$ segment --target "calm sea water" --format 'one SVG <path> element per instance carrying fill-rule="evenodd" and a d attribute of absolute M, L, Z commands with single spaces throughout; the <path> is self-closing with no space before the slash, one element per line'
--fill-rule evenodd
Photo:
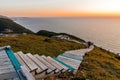
<path fill-rule="evenodd" d="M 63 32 L 75 35 L 87 41 L 91 41 L 95 43 L 98 46 L 104 48 L 113 52 L 118 53 L 120 52 L 120 19 L 118 18 L 12 18 L 14 21 L 24 26 L 29 29 L 30 29 L 35 32 L 39 31 L 40 30 L 48 30 L 56 32 Z"/>

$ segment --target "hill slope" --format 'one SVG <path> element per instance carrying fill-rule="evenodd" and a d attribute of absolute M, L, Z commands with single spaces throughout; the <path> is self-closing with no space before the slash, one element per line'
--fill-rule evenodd
<path fill-rule="evenodd" d="M 92 80 L 120 80 L 120 61 L 117 57 L 116 59 L 116 54 L 110 52 L 104 49 L 97 47 L 95 47 L 94 50 L 88 53 L 86 53 L 86 54 L 77 73 L 72 80 L 87 80 L 85 79 Z M 50 37 L 52 36 L 59 35 L 67 35 L 76 40 L 84 42 L 84 40 L 78 38 L 72 35 L 71 35 L 64 33 L 57 33 L 43 30 L 41 31 L 40 31 L 36 34 Z M 69 77 L 65 79 L 65 80 L 69 80 Z M 64 75 L 64 79 L 66 76 L 67 75 Z"/>
<path fill-rule="evenodd" d="M 45 54 L 43 55 L 48 55 L 53 57 L 58 55 L 64 52 L 64 51 L 77 49 L 86 48 L 86 46 L 82 44 L 79 44 L 72 42 L 69 41 L 52 38 L 51 37 L 51 36 L 60 35 L 67 35 L 74 39 L 79 41 L 84 42 L 84 40 L 83 40 L 72 35 L 71 35 L 64 33 L 56 33 L 43 30 L 37 33 L 37 35 L 30 34 L 28 35 L 20 35 L 17 37 L 0 37 L 0 46 L 12 45 L 11 46 L 14 51 L 20 51 L 20 50 L 24 52 L 24 53 L 28 53 L 31 52 L 32 54 L 36 54 L 36 53 L 40 55 Z M 98 47 L 94 47 L 96 48 L 92 51 L 86 54 L 80 67 L 77 73 L 72 80 L 87 80 L 85 79 L 92 80 L 120 80 L 120 60 L 116 58 L 116 56 L 115 54 L 105 50 Z M 20 25 L 11 20 L 7 18 L 0 18 L 0 32 L 7 28 L 11 29 L 12 30 L 16 33 L 32 33 L 30 30 L 26 29 Z M 63 80 L 68 80 L 69 76 L 65 76 Z M 43 36 L 38 36 L 38 35 L 42 35 Z M 65 78 L 66 77 L 68 78 Z"/>
<path fill-rule="evenodd" d="M 120 80 L 120 60 L 116 58 L 116 55 L 115 54 L 110 52 L 98 47 L 94 47 L 96 48 L 92 51 L 86 54 L 80 67 L 77 74 L 76 73 L 76 77 L 80 77 L 79 78 L 81 77 L 82 79 L 95 80 Z"/>
<path fill-rule="evenodd" d="M 7 18 L 3 17 L 5 18 L 1 17 L 0 18 L 0 33 L 6 29 L 10 29 L 13 30 L 14 33 L 33 33 L 33 32 L 29 30 L 18 24 L 11 20 L 12 19 Z"/>
<path fill-rule="evenodd" d="M 17 37 L 0 37 L 0 46 L 11 45 L 11 47 L 12 47 L 14 51 L 21 51 L 21 50 L 26 53 L 31 52 L 33 54 L 37 53 L 38 54 L 42 55 L 42 54 L 51 56 L 53 57 L 58 55 L 59 54 L 63 53 L 65 51 L 69 50 L 73 50 L 83 48 L 87 47 L 86 46 L 82 44 L 78 44 L 73 42 L 62 40 L 60 40 L 56 39 L 43 36 L 39 36 L 31 34 L 27 34 L 29 35 L 20 35 Z"/>
<path fill-rule="evenodd" d="M 83 57 L 83 62 L 82 62 L 80 67 L 76 75 L 74 75 L 74 78 L 70 80 L 73 80 L 106 80 L 120 80 L 120 60 L 116 58 L 116 56 L 115 54 L 105 50 L 98 47 L 94 47 L 96 48 L 92 51 L 88 53 L 87 52 L 84 58 Z M 64 51 L 77 49 L 86 48 L 86 46 L 82 44 L 79 44 L 72 42 L 64 40 L 57 39 L 48 37 L 35 35 L 30 34 L 28 35 L 20 35 L 17 37 L 0 37 L 0 46 L 11 45 L 13 50 L 16 51 L 20 51 L 20 50 L 24 52 L 25 53 L 31 52 L 32 54 L 36 53 L 40 55 L 48 55 L 53 57 L 58 55 L 64 52 Z M 62 75 L 62 76 L 64 79 L 62 80 L 69 80 L 69 78 L 71 77 Z"/>
<path fill-rule="evenodd" d="M 35 34 L 40 35 L 50 37 L 60 35 L 66 35 L 70 37 L 70 38 L 81 42 L 85 42 L 85 41 L 73 35 L 72 35 L 65 33 L 57 33 L 45 30 L 41 30 L 39 31 Z"/>

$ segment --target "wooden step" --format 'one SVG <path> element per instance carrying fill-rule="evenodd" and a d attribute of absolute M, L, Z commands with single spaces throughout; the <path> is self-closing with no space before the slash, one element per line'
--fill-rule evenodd
<path fill-rule="evenodd" d="M 38 68 L 38 66 L 30 59 L 24 54 L 22 53 L 24 52 L 19 51 L 21 52 L 17 52 L 17 53 L 26 65 L 26 67 L 27 65 L 30 70 L 30 71 L 34 76 L 36 72 L 36 71 Z"/>
<path fill-rule="evenodd" d="M 39 61 L 36 57 L 29 53 L 25 54 L 38 66 L 38 70 L 40 71 L 37 72 L 38 74 L 43 72 L 47 70 L 48 69 L 43 63 Z"/>
<path fill-rule="evenodd" d="M 50 64 L 43 58 L 37 54 L 35 55 L 34 56 L 38 59 L 40 59 L 38 60 L 44 64 L 44 65 L 48 67 L 47 74 L 51 74 L 50 73 L 54 74 L 54 70 L 55 72 L 56 68 Z"/>
<path fill-rule="evenodd" d="M 69 58 L 62 56 L 59 55 L 57 58 L 58 59 L 71 66 L 76 69 L 78 69 L 78 68 L 80 65 L 81 61 Z"/>

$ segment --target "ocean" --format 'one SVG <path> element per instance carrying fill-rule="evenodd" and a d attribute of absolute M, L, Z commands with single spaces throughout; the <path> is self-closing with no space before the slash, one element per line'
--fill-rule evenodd
<path fill-rule="evenodd" d="M 40 30 L 47 30 L 56 32 L 60 33 L 58 32 L 63 32 L 71 34 L 76 36 L 80 38 L 85 40 L 86 41 L 91 41 L 98 46 L 104 48 L 108 50 L 116 53 L 120 53 L 120 18 L 85 18 L 81 17 L 77 18 L 71 17 L 64 18 L 60 17 L 40 17 L 42 18 L 38 17 L 37 18 L 35 17 L 13 17 L 12 19 L 16 22 L 35 32 L 38 32 Z"/>

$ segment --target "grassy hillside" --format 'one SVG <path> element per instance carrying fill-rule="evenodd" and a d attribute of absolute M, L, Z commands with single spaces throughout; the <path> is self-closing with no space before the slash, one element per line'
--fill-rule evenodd
<path fill-rule="evenodd" d="M 85 42 L 85 41 L 73 35 L 72 35 L 65 33 L 57 33 L 45 30 L 41 30 L 39 31 L 35 34 L 40 35 L 50 37 L 60 35 L 66 35 L 70 37 L 70 38 L 81 42 Z"/>
<path fill-rule="evenodd" d="M 27 29 L 20 25 L 16 23 L 10 19 L 6 18 L 0 18 L 0 34 L 2 30 L 3 31 L 6 29 L 10 29 L 14 31 L 14 33 L 33 33 L 33 32 Z"/>
<path fill-rule="evenodd" d="M 92 51 L 86 54 L 80 68 L 79 69 L 78 74 L 77 72 L 76 77 L 83 78 L 90 80 L 120 80 L 120 60 L 116 58 L 116 55 L 110 52 L 100 48 L 96 47 L 94 47 L 96 48 Z"/>
<path fill-rule="evenodd" d="M 98 47 L 94 47 L 96 48 L 92 51 L 86 54 L 76 75 L 75 74 L 73 79 L 70 80 L 120 80 L 120 61 L 118 57 L 117 59 L 115 54 L 105 50 Z M 44 36 L 41 36 L 29 34 L 27 35 L 20 35 L 17 37 L 0 37 L 0 46 L 11 45 L 13 50 L 15 51 L 19 51 L 21 50 L 25 53 L 31 52 L 33 54 L 37 53 L 38 54 L 43 55 L 48 55 L 53 57 L 58 55 L 64 52 L 64 51 L 77 49 L 86 48 L 86 46 L 82 44 L 78 44 L 76 43 L 63 40 L 61 40 Z M 69 76 L 64 76 L 64 79 L 62 80 L 68 80 Z M 65 78 L 66 77 L 68 78 Z"/>
<path fill-rule="evenodd" d="M 33 54 L 38 53 L 36 54 L 41 54 L 48 55 L 54 57 L 52 56 L 57 56 L 59 54 L 64 52 L 64 51 L 77 49 L 84 48 L 85 48 L 85 46 L 81 44 L 79 44 L 72 42 L 67 42 L 69 41 L 55 39 L 43 36 L 39 36 L 30 34 L 26 35 L 21 35 L 17 37 L 0 37 L 0 46 L 11 45 L 14 51 L 19 51 L 21 50 L 26 53 L 31 52 Z"/>
<path fill-rule="evenodd" d="M 50 37 L 57 35 L 59 34 L 57 33 L 45 30 L 41 30 L 39 31 L 35 34 L 40 35 Z"/>

